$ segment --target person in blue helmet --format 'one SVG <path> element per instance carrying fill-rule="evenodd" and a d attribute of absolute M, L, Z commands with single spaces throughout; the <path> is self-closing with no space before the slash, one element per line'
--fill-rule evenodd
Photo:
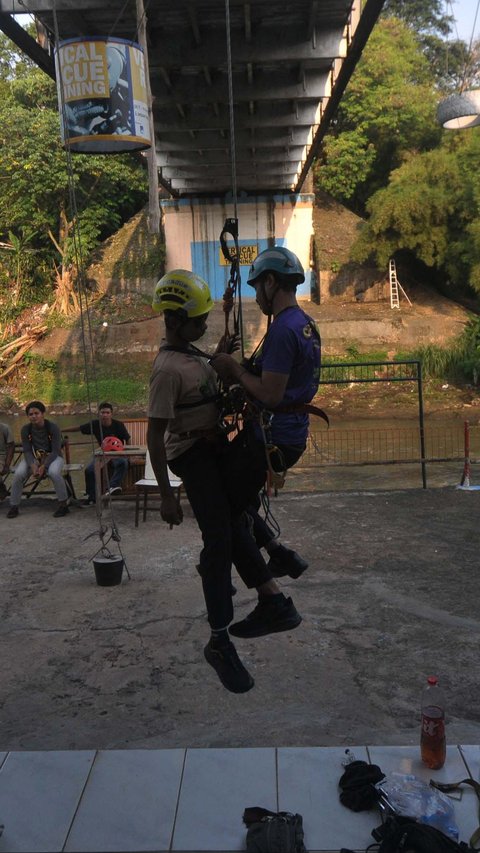
<path fill-rule="evenodd" d="M 309 427 L 308 405 L 317 392 L 320 374 L 321 346 L 320 336 L 314 321 L 297 303 L 296 288 L 305 278 L 303 267 L 296 255 L 285 247 L 271 247 L 260 253 L 251 266 L 247 282 L 255 289 L 257 302 L 263 314 L 272 318 L 262 345 L 250 359 L 239 362 L 226 353 L 219 353 L 212 361 L 212 366 L 224 382 L 240 384 L 247 393 L 268 416 L 266 429 L 257 418 L 246 425 L 253 436 L 255 464 L 262 458 L 266 475 L 269 469 L 284 471 L 294 465 L 305 450 Z M 272 533 L 255 511 L 258 501 L 252 496 L 253 509 L 248 510 L 253 519 L 255 539 L 260 547 L 267 547 L 271 557 L 269 567 L 277 577 L 287 573 L 296 578 L 307 565 L 297 553 L 275 543 Z M 252 637 L 264 635 L 268 626 L 275 623 L 277 617 L 276 610 L 286 606 L 280 598 L 260 596 L 257 606 L 245 619 L 229 627 L 230 634 L 239 637 Z M 276 560 L 275 549 L 281 549 Z"/>

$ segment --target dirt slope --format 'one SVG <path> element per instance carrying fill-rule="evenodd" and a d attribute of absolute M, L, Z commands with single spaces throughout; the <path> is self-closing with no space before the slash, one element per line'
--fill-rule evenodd
<path fill-rule="evenodd" d="M 346 347 L 354 346 L 361 352 L 382 350 L 393 354 L 410 350 L 417 346 L 430 343 L 444 344 L 460 334 L 469 317 L 466 309 L 432 291 L 423 290 L 412 306 L 402 302 L 400 309 L 392 310 L 387 303 L 331 303 L 317 305 L 308 301 L 302 303 L 319 324 L 325 355 L 345 352 Z M 141 309 L 144 317 L 131 322 L 116 321 L 114 307 L 105 313 L 98 312 L 93 328 L 96 355 L 100 362 L 115 355 L 128 355 L 133 363 L 150 363 L 157 349 L 162 331 L 162 322 L 146 305 Z M 57 328 L 36 346 L 35 352 L 47 358 L 55 357 L 73 363 L 82 357 L 82 336 L 80 328 Z M 244 326 L 247 352 L 253 348 L 265 331 L 265 321 L 254 302 L 244 304 Z M 221 305 L 217 304 L 211 315 L 204 345 L 206 349 L 213 346 L 223 332 L 224 318 Z"/>

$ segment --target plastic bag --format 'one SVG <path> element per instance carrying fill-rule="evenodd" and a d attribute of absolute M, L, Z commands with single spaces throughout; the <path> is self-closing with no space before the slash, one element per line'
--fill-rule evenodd
<path fill-rule="evenodd" d="M 391 773 L 382 781 L 376 785 L 384 804 L 389 806 L 396 814 L 413 818 L 422 823 L 436 828 L 457 842 L 459 834 L 455 819 L 454 806 L 452 802 L 447 796 L 412 774 Z"/>

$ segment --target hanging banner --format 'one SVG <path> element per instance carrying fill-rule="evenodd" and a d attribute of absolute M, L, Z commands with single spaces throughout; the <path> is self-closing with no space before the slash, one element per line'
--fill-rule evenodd
<path fill-rule="evenodd" d="M 148 115 L 147 93 L 143 50 L 138 44 L 121 39 L 94 37 L 61 41 L 55 52 L 55 60 L 62 143 L 76 153 L 113 153 L 145 149 L 151 145 Z"/>

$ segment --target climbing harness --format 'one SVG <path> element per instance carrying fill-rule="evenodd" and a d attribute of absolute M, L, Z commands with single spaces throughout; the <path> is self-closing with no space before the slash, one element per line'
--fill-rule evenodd
<path fill-rule="evenodd" d="M 29 441 L 32 452 L 33 455 L 39 460 L 46 457 L 50 453 L 52 449 L 52 433 L 51 424 L 49 420 L 45 418 L 44 421 L 44 425 L 47 430 L 47 435 L 49 443 L 49 447 L 48 451 L 42 450 L 35 450 L 33 442 L 33 435 L 32 426 L 30 425 L 27 437 L 28 442 Z"/>

